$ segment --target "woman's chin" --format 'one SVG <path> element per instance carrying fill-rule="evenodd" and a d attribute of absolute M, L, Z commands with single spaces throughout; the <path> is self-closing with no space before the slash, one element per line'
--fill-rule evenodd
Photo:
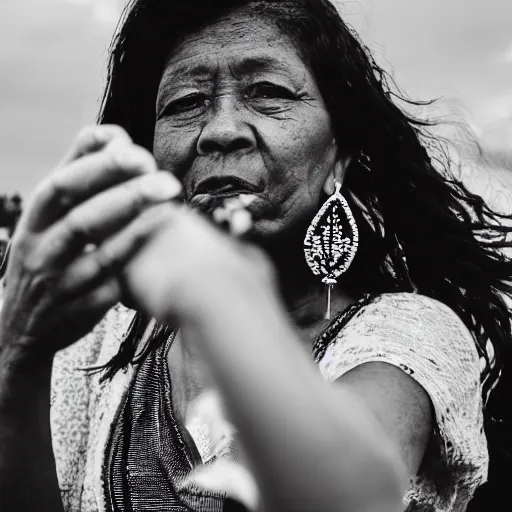
<path fill-rule="evenodd" d="M 285 224 L 281 221 L 276 219 L 268 219 L 262 218 L 255 222 L 251 230 L 244 238 L 248 241 L 253 243 L 272 255 L 279 256 L 279 259 L 286 258 L 294 259 L 297 254 L 302 257 L 302 249 L 303 241 L 307 227 L 302 225 L 295 225 Z"/>

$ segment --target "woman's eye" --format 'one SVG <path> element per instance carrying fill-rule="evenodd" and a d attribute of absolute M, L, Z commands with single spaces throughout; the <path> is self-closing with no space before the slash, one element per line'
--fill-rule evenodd
<path fill-rule="evenodd" d="M 190 113 L 191 115 L 196 110 L 201 108 L 205 106 L 207 102 L 207 98 L 206 95 L 198 93 L 194 93 L 172 101 L 166 106 L 161 115 L 161 117 L 166 116 L 170 116 Z"/>
<path fill-rule="evenodd" d="M 252 98 L 259 99 L 274 99 L 291 100 L 295 99 L 295 94 L 286 88 L 285 87 L 269 83 L 260 83 L 252 86 L 248 95 Z"/>

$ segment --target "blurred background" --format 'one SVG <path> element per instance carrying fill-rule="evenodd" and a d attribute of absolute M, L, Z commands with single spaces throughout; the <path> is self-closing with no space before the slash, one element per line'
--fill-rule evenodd
<path fill-rule="evenodd" d="M 413 99 L 441 98 L 434 110 L 436 115 L 467 121 L 486 150 L 486 159 L 475 159 L 477 169 L 468 174 L 473 187 L 506 207 L 510 201 L 506 193 L 512 186 L 512 106 L 512 0 L 354 0 L 339 2 L 346 20 L 352 24 L 386 69 L 392 72 L 401 88 Z M 0 0 L 0 62 L 1 66 L 0 97 L 0 193 L 9 197 L 18 192 L 24 199 L 47 172 L 57 163 L 80 126 L 94 121 L 105 76 L 106 51 L 125 0 Z"/>

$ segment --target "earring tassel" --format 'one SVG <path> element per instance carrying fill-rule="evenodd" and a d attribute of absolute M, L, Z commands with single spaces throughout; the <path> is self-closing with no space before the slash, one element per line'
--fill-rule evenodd
<path fill-rule="evenodd" d="M 328 284 L 327 287 L 327 306 L 325 315 L 324 319 L 329 320 L 331 319 L 331 298 L 332 284 Z"/>

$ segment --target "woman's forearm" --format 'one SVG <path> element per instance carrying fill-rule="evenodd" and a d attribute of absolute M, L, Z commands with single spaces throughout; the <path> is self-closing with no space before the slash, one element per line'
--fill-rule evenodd
<path fill-rule="evenodd" d="M 309 356 L 302 348 L 281 304 L 272 294 L 248 283 L 232 282 L 218 287 L 220 296 L 198 311 L 198 320 L 190 326 L 206 354 L 223 395 L 231 418 L 237 427 L 268 509 L 284 511 L 389 511 L 399 511 L 404 483 L 386 447 L 384 435 L 373 417 L 349 390 L 330 388 L 325 384 Z"/>
<path fill-rule="evenodd" d="M 5 512 L 62 512 L 63 508 L 59 490 L 51 441 L 50 422 L 50 392 L 52 359 L 36 360 L 12 351 L 0 338 L 0 511 Z"/>

